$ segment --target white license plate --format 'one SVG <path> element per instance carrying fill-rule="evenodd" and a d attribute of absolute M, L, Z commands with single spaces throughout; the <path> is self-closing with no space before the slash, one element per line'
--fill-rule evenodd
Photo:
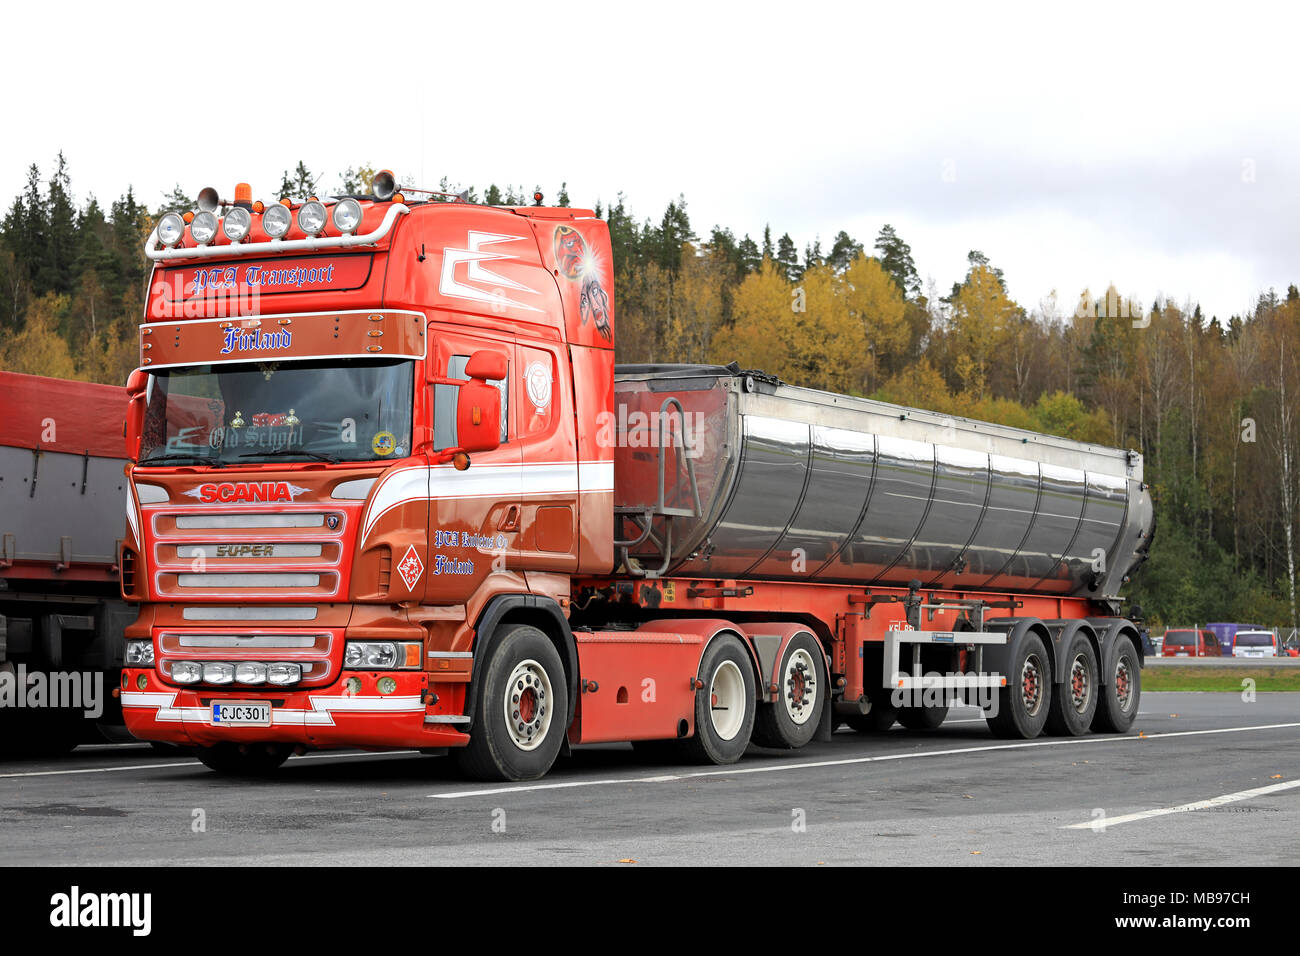
<path fill-rule="evenodd" d="M 1182 657 L 1187 657 L 1190 655 L 1186 652 L 1175 652 L 1177 653 L 1173 656 Z"/>
<path fill-rule="evenodd" d="M 212 702 L 210 714 L 210 724 L 214 726 L 270 726 L 272 721 L 271 704 L 264 702 L 234 701 Z"/>

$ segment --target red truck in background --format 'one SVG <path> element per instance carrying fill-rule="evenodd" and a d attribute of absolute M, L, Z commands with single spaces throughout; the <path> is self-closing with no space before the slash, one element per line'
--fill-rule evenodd
<path fill-rule="evenodd" d="M 725 765 L 751 744 L 796 749 L 844 721 L 859 731 L 938 727 L 955 695 L 980 695 L 994 733 L 1011 737 L 1127 730 L 1138 711 L 1142 657 L 1136 628 L 1120 615 L 1120 589 L 1149 549 L 1153 518 L 1139 454 L 806 389 L 730 366 L 614 366 L 613 266 L 606 224 L 587 209 L 479 206 L 405 187 L 381 173 L 374 196 L 254 202 L 243 183 L 229 202 L 208 191 L 200 211 L 163 216 L 145 248 L 154 265 L 141 335 L 141 365 L 128 384 L 129 520 L 120 560 L 123 597 L 140 608 L 128 631 L 120 703 L 136 737 L 194 747 L 208 767 L 230 773 L 267 773 L 297 749 L 352 747 L 454 751 L 467 774 L 484 779 L 536 779 L 570 746 L 599 741 L 675 741 L 687 757 Z"/>
<path fill-rule="evenodd" d="M 122 630 L 135 614 L 120 598 L 117 560 L 124 535 L 119 510 L 128 490 L 121 436 L 127 394 L 123 388 L 0 371 L 0 752 L 32 754 L 64 753 L 81 743 L 128 739 L 115 695 L 123 659 Z"/>

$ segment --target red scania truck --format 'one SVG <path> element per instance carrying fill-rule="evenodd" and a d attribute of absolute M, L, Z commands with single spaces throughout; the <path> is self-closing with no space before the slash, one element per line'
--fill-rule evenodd
<path fill-rule="evenodd" d="M 257 203 L 242 183 L 228 203 L 209 190 L 199 212 L 162 217 L 145 250 L 154 265 L 127 414 L 128 522 L 120 560 L 123 596 L 140 607 L 128 630 L 120 703 L 136 737 L 193 747 L 207 766 L 228 773 L 267 773 L 295 750 L 348 747 L 455 752 L 468 775 L 489 779 L 536 779 L 572 744 L 669 740 L 692 760 L 729 764 L 751 744 L 795 749 L 845 723 L 860 731 L 937 727 L 955 695 L 977 696 L 998 736 L 1126 731 L 1137 713 L 1142 659 L 1137 629 L 1121 616 L 1120 588 L 1148 552 L 1154 520 L 1138 454 L 793 386 L 731 366 L 614 366 L 613 266 L 606 224 L 587 209 L 483 206 L 395 185 L 381 173 L 374 195 Z"/>

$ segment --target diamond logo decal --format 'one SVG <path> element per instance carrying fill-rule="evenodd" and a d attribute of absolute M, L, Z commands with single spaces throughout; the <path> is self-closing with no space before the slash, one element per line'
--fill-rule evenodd
<path fill-rule="evenodd" d="M 412 544 L 408 549 L 398 566 L 397 571 L 405 582 L 409 590 L 414 590 L 415 585 L 423 575 L 424 566 L 416 550 Z"/>

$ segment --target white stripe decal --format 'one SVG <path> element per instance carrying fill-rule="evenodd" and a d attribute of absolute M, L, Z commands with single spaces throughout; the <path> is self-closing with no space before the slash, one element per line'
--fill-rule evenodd
<path fill-rule="evenodd" d="M 613 490 L 614 466 L 612 461 L 474 465 L 466 471 L 458 471 L 451 465 L 405 467 L 386 473 L 373 493 L 363 520 L 361 538 L 363 544 L 377 521 L 389 511 L 409 502 L 469 498 L 504 498 L 512 496 L 609 492 Z"/>
<path fill-rule="evenodd" d="M 383 697 L 373 696 L 355 696 L 351 697 L 308 697 L 312 710 L 293 708 L 272 708 L 272 725 L 277 726 L 336 726 L 331 713 L 424 713 L 425 707 L 418 696 Z M 122 707 L 157 708 L 155 719 L 160 722 L 189 722 L 209 725 L 210 707 L 175 707 L 176 693 L 126 692 L 121 694 Z"/>

